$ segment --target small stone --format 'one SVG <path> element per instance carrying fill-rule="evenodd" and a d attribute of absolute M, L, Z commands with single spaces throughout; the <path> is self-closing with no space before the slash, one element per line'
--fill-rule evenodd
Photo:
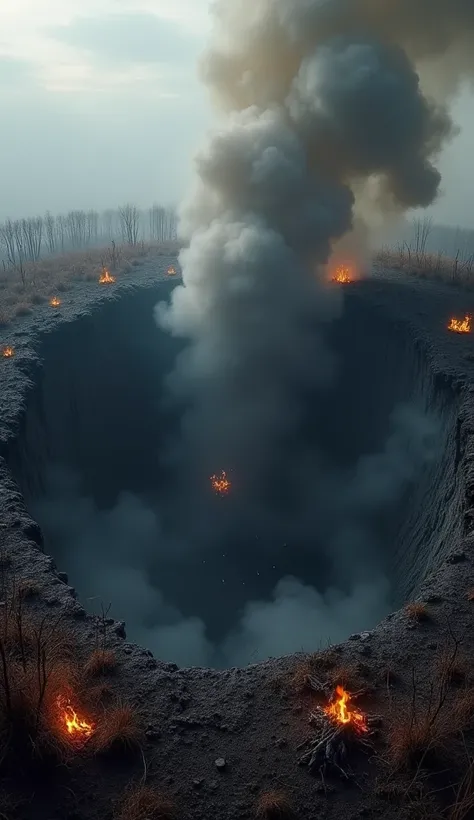
<path fill-rule="evenodd" d="M 442 602 L 444 598 L 440 595 L 435 593 L 431 593 L 431 594 L 425 596 L 425 602 L 431 604 L 437 604 Z"/>
<path fill-rule="evenodd" d="M 199 789 L 203 786 L 204 782 L 204 779 L 202 778 L 198 778 L 200 779 L 194 779 L 193 782 L 193 786 L 195 789 Z"/>
<path fill-rule="evenodd" d="M 215 765 L 218 770 L 221 771 L 225 770 L 227 765 L 226 760 L 223 758 L 219 758 L 215 760 Z"/>
<path fill-rule="evenodd" d="M 355 633 L 349 636 L 348 640 L 353 641 L 360 640 L 361 635 L 359 634 L 361 633 Z"/>
<path fill-rule="evenodd" d="M 438 644 L 435 642 L 431 642 L 427 643 L 427 648 L 431 650 L 435 650 L 438 648 Z"/>
<path fill-rule="evenodd" d="M 287 740 L 284 738 L 279 738 L 275 741 L 275 745 L 279 748 L 282 748 L 286 746 L 287 746 Z"/>
<path fill-rule="evenodd" d="M 360 638 L 362 641 L 366 641 L 371 638 L 372 634 L 373 633 L 369 631 L 365 631 L 360 633 Z"/>
<path fill-rule="evenodd" d="M 446 563 L 451 564 L 455 564 L 463 562 L 467 560 L 466 553 L 461 551 L 451 553 L 446 559 Z"/>
<path fill-rule="evenodd" d="M 59 579 L 61 581 L 66 584 L 68 584 L 68 574 L 65 572 L 59 572 L 58 571 L 57 576 Z"/>
<path fill-rule="evenodd" d="M 120 621 L 116 623 L 114 627 L 114 631 L 118 637 L 125 639 L 126 638 L 125 623 L 124 621 Z"/>
<path fill-rule="evenodd" d="M 132 654 L 133 651 L 131 647 L 129 646 L 124 646 L 123 649 L 124 653 L 128 655 Z"/>

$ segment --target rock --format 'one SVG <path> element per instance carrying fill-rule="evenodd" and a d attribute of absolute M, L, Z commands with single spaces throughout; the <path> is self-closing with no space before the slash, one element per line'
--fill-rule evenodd
<path fill-rule="evenodd" d="M 368 631 L 365 631 L 360 633 L 360 637 L 361 641 L 366 641 L 372 637 L 372 632 Z"/>
<path fill-rule="evenodd" d="M 58 571 L 57 576 L 59 579 L 61 581 L 66 584 L 68 584 L 68 574 L 65 572 L 59 572 Z"/>
<path fill-rule="evenodd" d="M 161 734 L 159 730 L 155 727 L 152 725 L 150 723 L 145 731 L 146 738 L 150 740 L 154 740 L 160 738 Z"/>
<path fill-rule="evenodd" d="M 284 738 L 279 738 L 275 741 L 275 745 L 279 748 L 282 748 L 286 746 L 287 746 L 287 740 Z"/>
<path fill-rule="evenodd" d="M 442 602 L 444 598 L 440 595 L 435 593 L 432 593 L 425 596 L 425 602 L 431 604 L 438 604 Z"/>
<path fill-rule="evenodd" d="M 133 651 L 131 647 L 129 646 L 124 646 L 123 649 L 124 653 L 128 655 L 132 654 Z"/>
<path fill-rule="evenodd" d="M 126 638 L 125 623 L 124 621 L 118 621 L 113 628 L 117 636 L 124 639 Z"/>
<path fill-rule="evenodd" d="M 459 552 L 454 552 L 449 555 L 446 559 L 446 563 L 451 564 L 457 564 L 466 561 L 467 559 L 465 552 L 461 551 L 457 551 Z"/>
<path fill-rule="evenodd" d="M 204 783 L 204 779 L 202 778 L 198 778 L 193 780 L 193 786 L 196 790 L 201 789 Z"/>
<path fill-rule="evenodd" d="M 220 771 L 224 771 L 226 768 L 227 764 L 225 759 L 223 758 L 219 758 L 215 760 L 215 764 L 216 768 Z"/>

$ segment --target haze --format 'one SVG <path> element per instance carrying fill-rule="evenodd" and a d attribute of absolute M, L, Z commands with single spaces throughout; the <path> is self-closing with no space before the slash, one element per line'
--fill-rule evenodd
<path fill-rule="evenodd" d="M 192 157 L 212 119 L 207 94 L 197 79 L 196 60 L 206 43 L 209 26 L 207 0 L 3 0 L 0 9 L 0 92 L 3 126 L 0 130 L 0 172 L 2 183 L 0 218 L 28 216 L 47 210 L 60 213 L 72 208 L 107 208 L 128 200 L 144 207 L 156 201 L 175 204 L 185 192 L 191 176 Z M 474 122 L 473 95 L 467 88 L 453 104 L 461 133 L 444 152 L 440 165 L 443 175 L 443 194 L 430 212 L 438 222 L 470 228 L 474 169 L 470 161 Z"/>

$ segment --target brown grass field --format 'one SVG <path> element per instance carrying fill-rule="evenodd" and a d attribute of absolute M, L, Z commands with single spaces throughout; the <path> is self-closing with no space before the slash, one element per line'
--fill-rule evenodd
<path fill-rule="evenodd" d="M 111 245 L 107 247 L 90 249 L 47 257 L 36 262 L 27 263 L 22 276 L 13 268 L 7 267 L 0 271 L 0 327 L 7 325 L 16 318 L 29 315 L 37 305 L 48 303 L 52 299 L 62 301 L 63 295 L 72 289 L 77 283 L 97 281 L 101 273 L 105 269 L 115 276 L 129 275 L 145 261 L 156 257 L 174 255 L 179 251 L 178 242 L 156 243 L 140 243 L 134 246 L 124 245 Z"/>

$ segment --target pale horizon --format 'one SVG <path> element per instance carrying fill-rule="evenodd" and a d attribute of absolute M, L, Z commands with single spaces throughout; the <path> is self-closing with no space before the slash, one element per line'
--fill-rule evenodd
<path fill-rule="evenodd" d="M 0 88 L 4 125 L 0 133 L 0 171 L 2 182 L 0 219 L 26 217 L 49 211 L 59 214 L 75 208 L 105 210 L 129 201 L 144 209 L 155 202 L 166 205 L 179 203 L 191 182 L 193 157 L 214 119 L 207 91 L 198 80 L 196 62 L 206 45 L 210 28 L 207 0 L 16 0 L 3 0 L 0 10 Z M 474 168 L 470 161 L 474 122 L 473 93 L 465 89 L 454 104 L 455 118 L 462 131 L 443 152 L 439 165 L 443 175 L 442 194 L 428 212 L 436 222 L 468 228 L 473 227 L 471 212 L 474 205 Z"/>

